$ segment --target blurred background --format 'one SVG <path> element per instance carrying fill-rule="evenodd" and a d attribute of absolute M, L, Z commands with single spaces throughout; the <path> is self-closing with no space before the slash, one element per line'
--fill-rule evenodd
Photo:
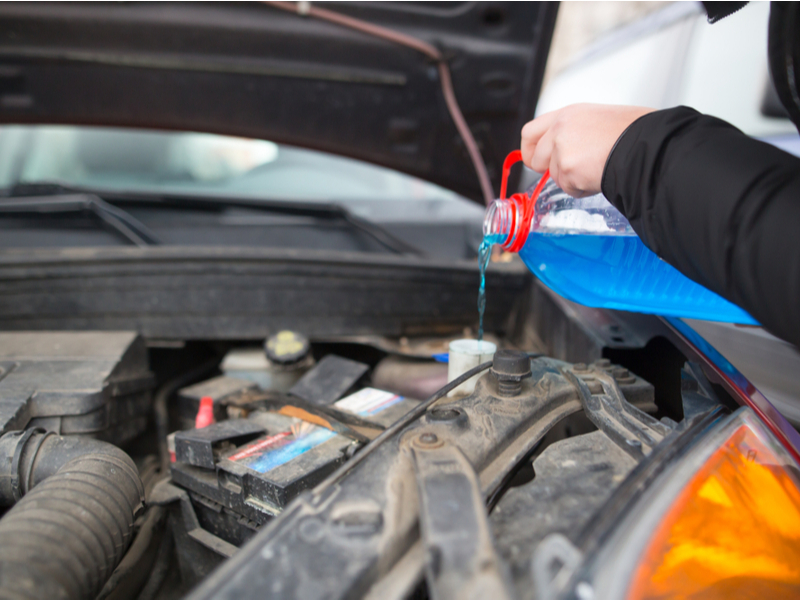
<path fill-rule="evenodd" d="M 540 114 L 577 102 L 641 105 L 657 108 L 685 105 L 726 120 L 750 135 L 767 141 L 795 154 L 800 154 L 800 138 L 777 98 L 769 76 L 767 61 L 768 2 L 752 2 L 737 12 L 713 25 L 709 24 L 702 5 L 696 2 L 566 2 L 561 4 L 543 91 L 536 112 Z"/>
<path fill-rule="evenodd" d="M 578 57 L 585 48 L 606 34 L 630 24 L 653 12 L 663 9 L 673 2 L 577 2 L 562 2 L 560 6 L 545 78 L 545 86 L 554 74 L 562 70 Z"/>

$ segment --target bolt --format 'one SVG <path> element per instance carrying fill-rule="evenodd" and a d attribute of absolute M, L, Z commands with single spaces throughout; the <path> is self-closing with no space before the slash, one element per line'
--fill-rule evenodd
<path fill-rule="evenodd" d="M 636 439 L 628 439 L 627 438 L 626 443 L 633 448 L 637 448 L 638 449 L 642 447 L 642 445 L 640 441 Z"/>
<path fill-rule="evenodd" d="M 576 372 L 585 372 L 589 370 L 586 364 L 584 363 L 577 363 L 573 365 L 573 371 Z"/>
<path fill-rule="evenodd" d="M 612 362 L 608 359 L 602 358 L 595 361 L 595 365 L 599 367 L 604 369 L 610 367 Z"/>
<path fill-rule="evenodd" d="M 600 381 L 599 381 L 593 377 L 583 377 L 582 379 L 587 386 L 591 394 L 594 395 L 603 394 L 604 390 Z"/>
<path fill-rule="evenodd" d="M 632 375 L 628 369 L 617 367 L 612 370 L 612 374 L 614 378 L 619 384 L 624 385 L 631 384 L 635 383 L 635 376 Z"/>
<path fill-rule="evenodd" d="M 513 397 L 520 393 L 522 385 L 522 380 L 531 376 L 531 372 L 530 359 L 526 353 L 517 351 L 507 350 L 498 350 L 494 356 L 491 372 L 497 381 L 500 396 L 507 397 Z"/>
<path fill-rule="evenodd" d="M 438 437 L 433 433 L 427 432 L 419 435 L 419 441 L 423 444 L 430 445 L 438 443 Z"/>

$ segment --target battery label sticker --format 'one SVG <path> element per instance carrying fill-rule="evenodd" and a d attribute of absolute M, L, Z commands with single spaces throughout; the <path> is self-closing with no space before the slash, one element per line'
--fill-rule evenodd
<path fill-rule="evenodd" d="M 289 442 L 286 438 L 293 434 L 289 431 L 284 431 L 260 440 L 227 458 L 230 460 L 236 461 L 253 456 L 262 454 L 268 448 L 276 446 L 282 446 Z"/>
<path fill-rule="evenodd" d="M 301 455 L 337 435 L 330 430 L 298 420 L 290 430 L 271 435 L 246 446 L 227 458 L 234 461 L 239 461 L 249 468 L 261 473 L 265 473 Z M 404 397 L 372 388 L 365 388 L 333 404 L 338 409 L 356 414 L 363 417 L 372 416 L 401 401 Z"/>
<path fill-rule="evenodd" d="M 336 402 L 333 406 L 338 409 L 346 411 L 362 416 L 369 416 L 374 415 L 391 406 L 403 399 L 403 397 L 392 393 L 372 388 L 365 388 Z"/>

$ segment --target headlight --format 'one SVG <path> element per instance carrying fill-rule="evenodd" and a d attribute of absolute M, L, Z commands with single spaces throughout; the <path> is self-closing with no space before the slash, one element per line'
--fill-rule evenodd
<path fill-rule="evenodd" d="M 636 600 L 751 598 L 800 598 L 800 473 L 796 462 L 749 408 L 743 408 L 711 428 L 641 495 L 635 505 L 617 525 L 590 570 L 592 574 L 574 588 L 578 598 L 622 598 Z"/>
<path fill-rule="evenodd" d="M 679 598 L 795 598 L 800 596 L 800 494 L 797 466 L 752 414 L 740 411 L 724 431 L 721 442 L 674 500 L 654 532 L 634 573 L 627 595 L 628 600 Z"/>

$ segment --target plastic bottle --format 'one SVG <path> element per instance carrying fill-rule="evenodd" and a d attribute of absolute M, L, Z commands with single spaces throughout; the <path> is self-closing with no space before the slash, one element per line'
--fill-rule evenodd
<path fill-rule="evenodd" d="M 569 196 L 552 181 L 546 172 L 531 194 L 516 194 L 505 200 L 506 182 L 510 167 L 522 158 L 517 150 L 508 156 L 504 165 L 501 198 L 488 207 L 484 222 L 485 241 L 502 246 L 506 251 L 517 252 L 530 270 L 547 286 L 565 298 L 588 306 L 681 317 L 748 324 L 758 324 L 747 312 L 689 279 L 656 255 L 645 246 L 622 214 L 601 195 L 578 199 Z"/>

